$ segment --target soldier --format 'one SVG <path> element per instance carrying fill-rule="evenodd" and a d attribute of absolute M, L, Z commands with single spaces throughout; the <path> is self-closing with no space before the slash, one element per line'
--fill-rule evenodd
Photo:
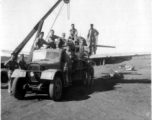
<path fill-rule="evenodd" d="M 18 64 L 16 60 L 17 60 L 17 56 L 16 58 L 15 54 L 12 54 L 10 59 L 7 61 L 6 61 L 4 65 L 8 67 L 8 77 L 9 81 L 8 86 L 8 93 L 11 94 L 12 94 L 12 88 L 13 78 L 12 80 L 11 76 L 14 70 L 18 68 Z"/>
<path fill-rule="evenodd" d="M 89 55 L 88 53 L 89 53 L 88 47 L 86 46 L 86 42 L 84 38 L 83 37 L 79 37 L 79 44 L 78 51 L 77 55 L 79 59 L 88 59 Z"/>
<path fill-rule="evenodd" d="M 96 54 L 96 47 L 97 41 L 97 37 L 99 34 L 99 32 L 95 29 L 93 28 L 93 24 L 90 25 L 91 28 L 89 29 L 87 37 L 88 41 L 88 46 L 90 49 L 90 54 Z"/>
<path fill-rule="evenodd" d="M 67 40 L 65 38 L 66 34 L 64 33 L 62 33 L 62 37 L 60 39 L 59 37 L 56 43 L 56 44 L 60 45 L 57 47 L 61 48 L 65 47 L 67 44 Z"/>
<path fill-rule="evenodd" d="M 70 29 L 70 34 L 69 39 L 71 39 L 75 41 L 77 40 L 77 38 L 78 32 L 76 28 L 75 30 L 75 25 L 73 24 L 71 24 L 72 29 Z"/>
<path fill-rule="evenodd" d="M 34 43 L 34 48 L 35 50 L 39 49 L 44 45 L 42 44 L 48 45 L 48 43 L 43 39 L 44 33 L 45 32 L 41 32 L 39 35 L 39 36 Z"/>
<path fill-rule="evenodd" d="M 20 60 L 18 62 L 19 68 L 25 70 L 27 69 L 27 65 L 25 61 L 24 60 L 24 55 L 23 53 L 20 57 Z"/>
<path fill-rule="evenodd" d="M 58 49 L 62 49 L 64 45 L 64 43 L 62 39 L 60 38 L 58 38 L 56 42 L 56 48 Z"/>
<path fill-rule="evenodd" d="M 54 34 L 54 30 L 51 30 L 48 40 L 48 44 L 49 44 L 47 48 L 51 48 L 55 49 L 56 48 L 55 39 L 58 39 L 59 37 L 55 35 Z"/>
<path fill-rule="evenodd" d="M 67 41 L 65 37 L 67 35 L 64 33 L 62 33 L 62 38 L 61 36 L 62 41 L 64 44 L 65 46 L 67 43 Z"/>
<path fill-rule="evenodd" d="M 72 66 L 72 62 L 75 58 L 76 60 L 76 57 L 73 51 L 72 50 L 73 45 L 70 43 L 69 44 L 68 42 L 67 47 L 65 54 L 65 61 L 64 59 L 65 62 L 64 67 L 64 71 L 66 75 L 66 79 L 67 83 L 71 83 L 70 84 L 72 83 L 71 76 Z"/>

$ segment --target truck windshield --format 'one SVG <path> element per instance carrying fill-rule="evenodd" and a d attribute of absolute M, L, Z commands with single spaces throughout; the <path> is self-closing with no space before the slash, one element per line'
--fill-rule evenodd
<path fill-rule="evenodd" d="M 49 51 L 37 51 L 33 53 L 33 60 L 31 61 L 55 61 L 59 60 L 60 55 L 58 54 L 60 53 L 56 52 L 52 51 L 53 52 Z"/>

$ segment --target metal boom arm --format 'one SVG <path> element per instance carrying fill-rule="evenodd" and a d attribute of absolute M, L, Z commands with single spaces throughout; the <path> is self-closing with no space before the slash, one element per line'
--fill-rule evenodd
<path fill-rule="evenodd" d="M 13 52 L 15 55 L 18 55 L 20 52 L 30 39 L 35 33 L 38 29 L 39 27 L 39 23 L 40 25 L 43 21 L 44 23 L 44 20 L 51 14 L 49 13 L 53 13 L 52 12 L 59 4 L 62 0 L 58 0 L 50 10 L 46 13 L 34 27 L 26 37 L 17 47 Z"/>

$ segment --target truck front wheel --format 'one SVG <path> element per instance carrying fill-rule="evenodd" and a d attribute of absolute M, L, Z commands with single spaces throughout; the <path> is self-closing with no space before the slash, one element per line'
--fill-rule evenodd
<path fill-rule="evenodd" d="M 56 101 L 60 100 L 62 95 L 62 87 L 63 89 L 61 78 L 59 77 L 55 77 L 54 82 L 55 83 L 50 83 L 49 88 L 49 94 L 50 98 Z"/>
<path fill-rule="evenodd" d="M 7 88 L 8 88 L 8 84 L 9 80 L 7 74 L 8 73 L 4 74 L 1 74 L 1 87 L 2 89 Z"/>
<path fill-rule="evenodd" d="M 24 97 L 25 96 L 26 92 L 23 88 L 23 87 L 25 84 L 25 83 L 24 79 L 20 78 L 15 78 L 13 81 L 12 88 L 12 92 L 15 98 L 19 100 L 22 100 Z"/>

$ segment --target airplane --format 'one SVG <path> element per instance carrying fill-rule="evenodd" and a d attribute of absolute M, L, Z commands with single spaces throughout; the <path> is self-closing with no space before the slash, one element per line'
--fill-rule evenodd
<path fill-rule="evenodd" d="M 97 66 L 101 65 L 112 64 L 120 63 L 122 62 L 131 60 L 133 57 L 146 56 L 150 55 L 150 53 L 113 53 L 109 54 L 98 54 L 90 55 L 89 58 L 95 63 L 93 64 Z M 8 60 L 13 52 L 13 50 L 1 50 L 1 63 L 3 63 Z M 26 61 L 28 61 L 29 53 L 29 52 L 22 51 L 19 55 L 24 54 L 25 60 Z"/>
<path fill-rule="evenodd" d="M 11 51 L 12 50 L 2 50 L 3 53 L 11 54 L 14 53 L 16 55 L 24 54 L 28 60 L 27 60 L 29 63 L 32 59 L 33 52 L 34 50 L 34 46 L 32 45 L 30 52 L 21 52 L 24 47 L 34 34 L 36 33 L 36 37 L 35 40 L 36 40 L 38 36 L 42 29 L 44 22 L 46 19 L 54 10 L 62 1 L 66 4 L 69 4 L 70 0 L 58 0 L 51 8 L 38 22 L 33 28 L 30 32 L 21 43 L 17 46 L 15 50 Z M 136 54 L 93 54 L 95 55 L 90 55 L 90 59 L 94 61 L 96 65 L 101 65 L 108 64 L 112 62 L 113 63 L 119 63 L 117 62 L 133 59 L 131 58 L 138 55 Z M 96 47 L 102 47 L 111 48 L 115 48 L 115 46 L 100 45 L 96 45 Z M 139 54 L 142 55 L 148 55 L 144 53 L 145 54 Z M 49 33 L 51 30 L 50 28 L 50 30 Z"/>
<path fill-rule="evenodd" d="M 10 58 L 10 57 L 13 52 L 13 50 L 2 50 L 0 51 L 1 61 L 1 65 Z M 27 59 L 29 55 L 29 52 L 23 52 L 25 51 L 21 52 L 20 51 L 19 56 L 22 54 L 24 54 L 25 59 Z"/>

